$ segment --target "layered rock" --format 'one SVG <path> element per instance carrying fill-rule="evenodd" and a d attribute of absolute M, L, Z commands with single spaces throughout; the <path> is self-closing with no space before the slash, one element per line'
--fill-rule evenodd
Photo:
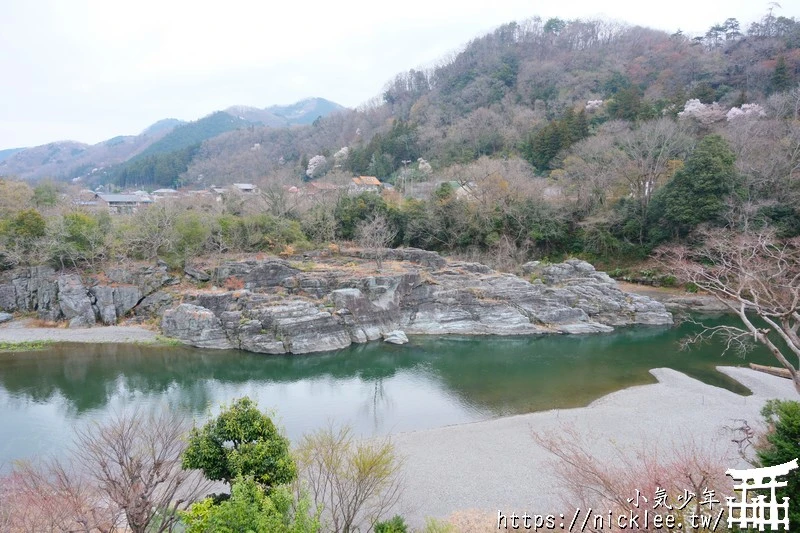
<path fill-rule="evenodd" d="M 215 282 L 225 285 L 230 278 L 238 279 L 246 289 L 235 291 L 200 292 L 184 296 L 187 303 L 165 312 L 162 326 L 165 334 L 195 346 L 212 347 L 231 346 L 245 350 L 264 353 L 303 353 L 332 350 L 385 337 L 398 330 L 411 334 L 518 335 L 522 334 L 607 332 L 618 326 L 637 324 L 672 324 L 672 316 L 661 304 L 647 297 L 621 292 L 614 280 L 584 261 L 574 260 L 554 265 L 526 264 L 531 281 L 509 274 L 499 273 L 482 264 L 446 261 L 435 253 L 413 250 L 392 250 L 393 271 L 383 275 L 370 275 L 340 267 L 323 267 L 307 273 L 282 260 L 252 261 L 225 264 L 214 272 Z"/>
<path fill-rule="evenodd" d="M 0 279 L 0 312 L 35 312 L 40 318 L 51 321 L 66 320 L 70 327 L 85 327 L 100 323 L 107 325 L 113 324 L 136 308 L 144 298 L 174 280 L 167 272 L 166 267 L 115 268 L 107 271 L 105 281 L 85 280 L 75 273 L 56 272 L 52 267 L 40 266 L 18 269 L 4 273 Z M 171 296 L 166 298 L 166 304 L 172 301 Z M 154 303 L 165 303 L 162 299 Z"/>
<path fill-rule="evenodd" d="M 195 346 L 204 348 L 229 349 L 233 347 L 221 325 L 220 319 L 209 310 L 199 306 L 187 304 L 181 304 L 176 308 L 164 313 L 162 325 L 164 329 L 170 331 L 172 336 L 183 341 L 189 342 Z"/>

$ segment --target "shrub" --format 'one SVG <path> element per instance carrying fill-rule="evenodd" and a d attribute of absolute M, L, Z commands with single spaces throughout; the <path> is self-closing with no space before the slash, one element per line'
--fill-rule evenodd
<path fill-rule="evenodd" d="M 309 514 L 310 505 L 307 498 L 302 498 L 296 503 L 287 487 L 280 487 L 268 494 L 264 490 L 252 477 L 240 478 L 233 483 L 230 498 L 217 503 L 213 498 L 208 498 L 193 505 L 188 511 L 181 513 L 181 518 L 186 527 L 186 533 L 200 533 L 215 532 L 220 533 L 254 531 L 261 533 L 316 533 L 320 528 L 318 517 Z"/>
<path fill-rule="evenodd" d="M 226 290 L 230 291 L 241 290 L 245 288 L 245 284 L 244 280 L 235 276 L 233 276 L 228 278 L 223 282 L 223 286 Z"/>
<path fill-rule="evenodd" d="M 761 467 L 765 467 L 779 465 L 800 457 L 800 402 L 777 400 L 773 399 L 768 401 L 762 409 L 762 413 L 770 427 L 763 442 L 757 445 L 757 457 Z M 776 501 L 782 501 L 782 497 L 788 497 L 793 501 L 800 501 L 800 472 L 794 470 L 785 476 L 786 486 L 776 490 Z M 794 530 L 800 527 L 800 510 L 795 506 L 790 506 L 788 511 L 790 524 L 789 529 Z"/>
<path fill-rule="evenodd" d="M 299 468 L 308 484 L 317 509 L 324 509 L 326 513 L 323 518 L 330 520 L 333 530 L 345 533 L 356 531 L 360 524 L 368 524 L 374 527 L 385 514 L 391 511 L 399 499 L 402 491 L 401 463 L 390 441 L 356 441 L 349 427 L 336 430 L 329 428 L 317 431 L 304 437 L 297 451 Z"/>
<path fill-rule="evenodd" d="M 276 428 L 270 417 L 260 411 L 252 400 L 246 397 L 235 401 L 230 407 L 224 408 L 218 416 L 210 420 L 201 428 L 194 428 L 191 432 L 188 441 L 188 446 L 183 455 L 182 468 L 202 470 L 207 478 L 213 480 L 220 480 L 230 484 L 237 476 L 250 476 L 267 489 L 293 481 L 296 476 L 296 466 L 289 452 L 289 441 Z"/>
<path fill-rule="evenodd" d="M 407 525 L 402 517 L 398 515 L 396 515 L 389 520 L 379 522 L 375 524 L 374 533 L 407 533 L 408 529 Z"/>

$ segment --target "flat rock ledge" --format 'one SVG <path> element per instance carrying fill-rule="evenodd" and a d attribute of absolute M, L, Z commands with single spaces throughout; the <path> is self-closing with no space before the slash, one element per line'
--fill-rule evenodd
<path fill-rule="evenodd" d="M 514 335 L 603 333 L 627 325 L 671 325 L 674 320 L 663 304 L 648 297 L 621 291 L 614 280 L 585 261 L 573 260 L 551 265 L 526 264 L 527 279 L 495 271 L 479 263 L 451 262 L 432 252 L 409 249 L 391 252 L 392 272 L 369 274 L 369 267 L 357 270 L 327 266 L 308 271 L 283 260 L 228 262 L 216 268 L 211 277 L 217 286 L 232 286 L 231 279 L 244 289 L 232 291 L 206 290 L 183 295 L 182 303 L 163 312 L 162 327 L 164 334 L 196 347 L 226 349 L 233 348 L 268 354 L 299 354 L 343 349 L 351 344 L 383 339 L 398 330 L 410 335 Z"/>

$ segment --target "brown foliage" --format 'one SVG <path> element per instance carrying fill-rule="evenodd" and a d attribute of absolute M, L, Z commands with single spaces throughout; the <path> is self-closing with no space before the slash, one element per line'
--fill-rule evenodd
<path fill-rule="evenodd" d="M 244 280 L 238 277 L 233 276 L 226 279 L 223 283 L 223 287 L 227 290 L 231 291 L 240 290 L 244 289 L 245 285 Z"/>

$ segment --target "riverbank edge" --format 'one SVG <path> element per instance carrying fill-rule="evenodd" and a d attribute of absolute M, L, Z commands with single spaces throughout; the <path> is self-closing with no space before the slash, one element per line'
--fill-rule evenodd
<path fill-rule="evenodd" d="M 59 343 L 89 343 L 93 344 L 102 343 L 117 344 L 122 343 L 131 344 L 174 345 L 176 341 L 164 337 L 157 332 L 140 326 L 127 326 L 121 325 L 84 328 L 36 327 L 29 325 L 22 319 L 13 321 L 0 325 L 0 343 L 16 344 L 36 342 Z"/>
<path fill-rule="evenodd" d="M 400 511 L 415 528 L 423 525 L 426 516 L 445 519 L 454 515 L 471 517 L 469 522 L 485 524 L 485 531 L 495 530 L 497 513 L 555 514 L 573 512 L 565 507 L 566 486 L 550 453 L 534 441 L 532 434 L 559 436 L 569 431 L 586 438 L 593 456 L 599 461 L 615 461 L 622 454 L 634 458 L 643 450 L 656 451 L 667 459 L 688 442 L 719 456 L 727 468 L 740 468 L 746 465 L 731 440 L 731 426 L 743 418 L 758 432 L 764 429 L 760 410 L 769 398 L 800 400 L 790 380 L 761 373 L 746 368 L 718 366 L 717 370 L 736 380 L 752 391 L 752 396 L 743 396 L 702 382 L 672 369 L 657 368 L 650 371 L 658 383 L 632 386 L 606 395 L 583 407 L 542 411 L 438 428 L 393 434 L 392 439 L 398 452 L 409 460 L 403 466 L 406 484 Z"/>

